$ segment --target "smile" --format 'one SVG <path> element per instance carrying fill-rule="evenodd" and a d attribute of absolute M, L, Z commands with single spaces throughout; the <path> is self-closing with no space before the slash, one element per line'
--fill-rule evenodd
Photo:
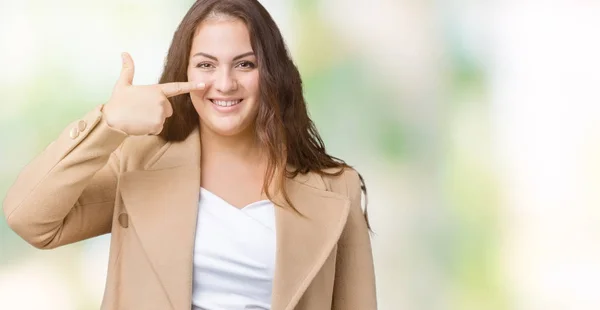
<path fill-rule="evenodd" d="M 211 102 L 216 105 L 222 107 L 229 107 L 234 106 L 240 103 L 244 99 L 230 100 L 220 100 L 210 99 Z"/>

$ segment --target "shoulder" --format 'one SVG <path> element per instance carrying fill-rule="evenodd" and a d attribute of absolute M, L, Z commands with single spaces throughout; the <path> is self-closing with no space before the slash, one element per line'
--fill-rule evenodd
<path fill-rule="evenodd" d="M 361 182 L 359 174 L 354 168 L 350 167 L 345 167 L 343 168 L 331 168 L 323 170 L 321 176 L 325 185 L 328 190 L 341 194 L 348 197 L 352 199 L 356 197 L 356 196 L 360 197 L 361 189 Z"/>
<path fill-rule="evenodd" d="M 303 185 L 311 187 L 320 190 L 333 192 L 352 199 L 356 194 L 360 194 L 361 188 L 361 184 L 359 175 L 357 171 L 350 167 L 340 167 L 338 168 L 329 168 L 318 171 L 313 171 L 306 173 L 298 173 L 292 180 Z"/>
<path fill-rule="evenodd" d="M 363 181 L 358 171 L 351 167 L 347 167 L 340 170 L 339 168 L 326 171 L 328 174 L 323 175 L 324 182 L 329 185 L 330 190 L 345 196 L 350 200 L 350 207 L 346 226 L 338 244 L 342 245 L 361 244 L 368 242 L 369 238 L 368 232 L 370 227 L 366 210 L 366 195 L 365 198 L 365 207 L 363 210 Z"/>
<path fill-rule="evenodd" d="M 169 145 L 169 143 L 158 136 L 128 136 L 121 146 L 118 154 L 121 162 L 125 164 L 125 170 L 136 170 L 147 166 L 148 163 L 152 162 L 157 155 L 162 154 Z"/>

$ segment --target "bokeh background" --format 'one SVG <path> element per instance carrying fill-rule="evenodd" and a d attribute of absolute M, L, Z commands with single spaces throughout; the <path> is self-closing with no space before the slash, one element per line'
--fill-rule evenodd
<path fill-rule="evenodd" d="M 369 192 L 369 211 L 375 232 L 373 242 L 380 309 L 538 310 L 600 309 L 600 1 L 471 0 L 437 1 L 411 0 L 262 0 L 279 25 L 303 76 L 311 114 L 331 152 L 356 167 L 365 177 Z M 173 33 L 192 1 L 124 0 L 85 1 L 0 0 L 0 195 L 2 199 L 22 167 L 52 141 L 66 125 L 108 99 L 120 69 L 120 51 L 130 51 L 136 63 L 135 84 L 156 83 Z M 107 235 L 50 251 L 35 250 L 10 230 L 2 216 L 0 220 L 0 309 L 99 309 L 104 286 L 109 240 Z"/>

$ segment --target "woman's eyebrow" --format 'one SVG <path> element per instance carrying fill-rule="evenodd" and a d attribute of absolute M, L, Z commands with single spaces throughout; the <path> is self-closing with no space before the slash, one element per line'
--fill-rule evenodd
<path fill-rule="evenodd" d="M 191 57 L 202 56 L 212 59 L 216 61 L 218 61 L 218 58 L 212 55 L 201 52 L 199 52 L 195 54 Z M 252 51 L 235 56 L 233 59 L 233 61 L 243 58 L 247 56 L 254 55 L 254 52 Z"/>

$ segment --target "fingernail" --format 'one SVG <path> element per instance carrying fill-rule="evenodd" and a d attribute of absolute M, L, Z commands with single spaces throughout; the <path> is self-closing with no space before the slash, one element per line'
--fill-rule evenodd
<path fill-rule="evenodd" d="M 204 88 L 206 86 L 205 83 L 199 83 L 195 85 L 199 88 Z"/>

